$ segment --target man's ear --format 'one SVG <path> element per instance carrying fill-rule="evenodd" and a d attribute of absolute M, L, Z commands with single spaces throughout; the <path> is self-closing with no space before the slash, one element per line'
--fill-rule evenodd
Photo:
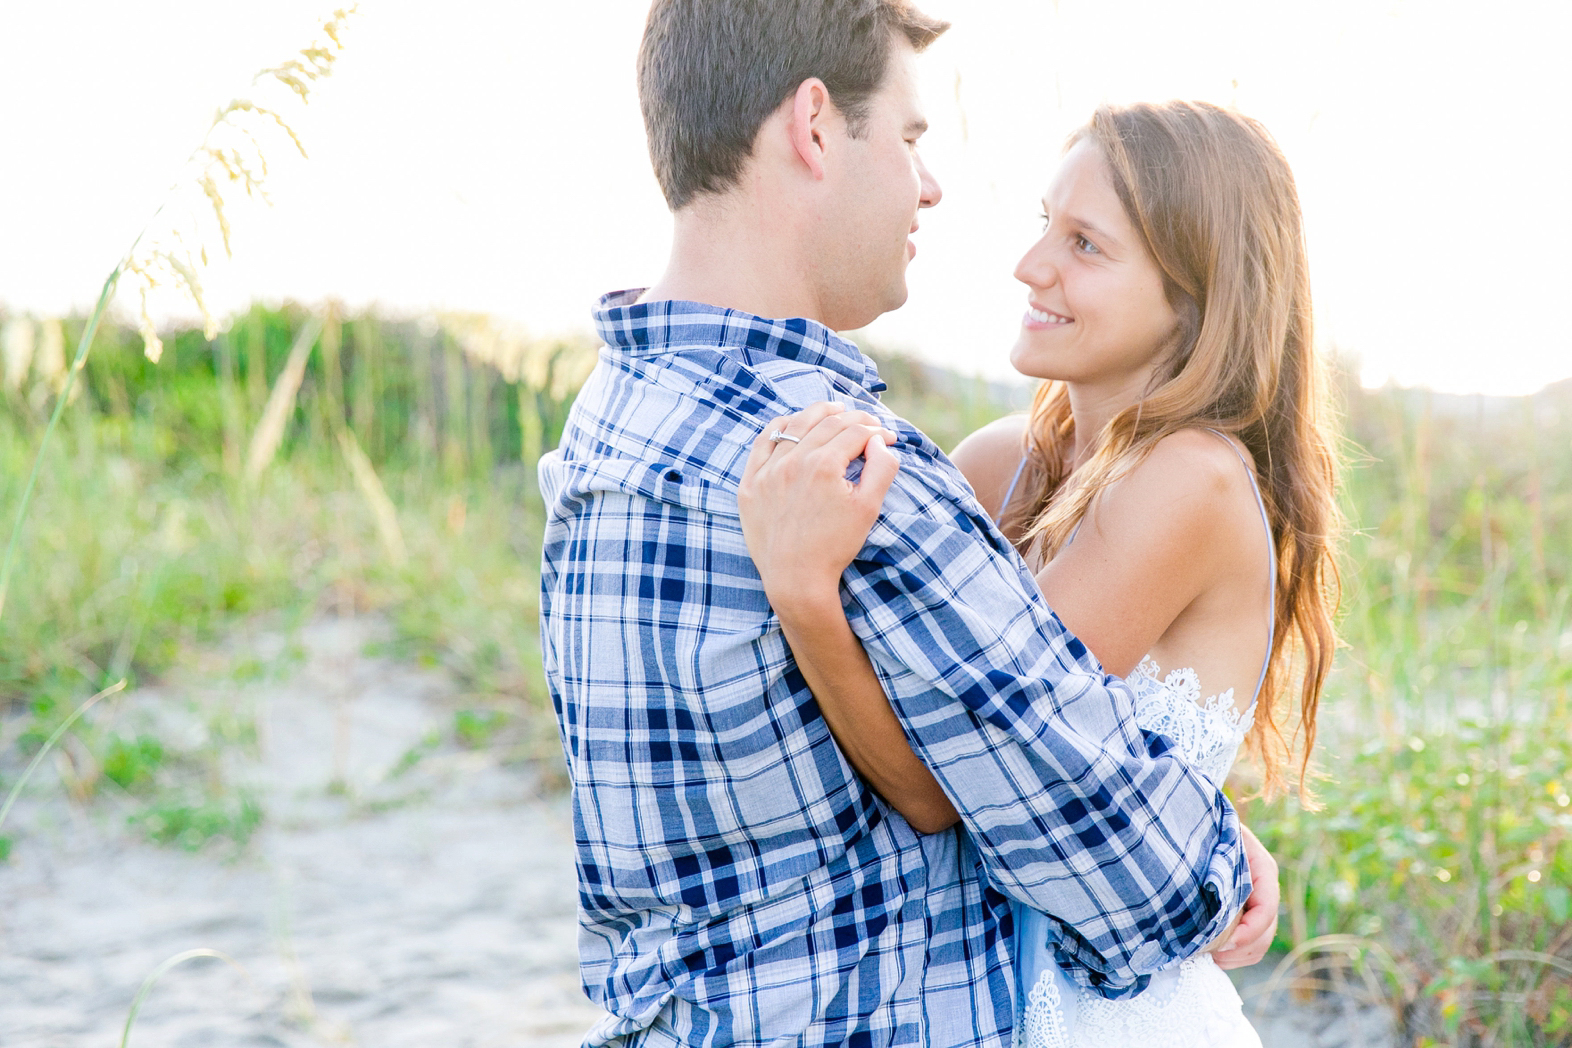
<path fill-rule="evenodd" d="M 795 152 L 814 180 L 822 180 L 825 176 L 825 160 L 828 125 L 834 117 L 834 111 L 826 85 L 819 78 L 810 78 L 801 83 L 793 96 L 791 115 L 788 127 L 789 138 Z"/>

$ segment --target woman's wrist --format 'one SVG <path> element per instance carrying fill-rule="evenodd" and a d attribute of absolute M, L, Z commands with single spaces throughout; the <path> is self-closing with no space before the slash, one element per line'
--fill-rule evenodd
<path fill-rule="evenodd" d="M 829 578 L 798 576 L 765 587 L 772 607 L 784 624 L 810 625 L 823 622 L 827 619 L 844 620 L 844 614 L 839 591 L 839 577 Z"/>

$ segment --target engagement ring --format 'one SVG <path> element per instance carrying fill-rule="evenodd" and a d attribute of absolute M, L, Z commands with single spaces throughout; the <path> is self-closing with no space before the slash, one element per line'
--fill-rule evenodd
<path fill-rule="evenodd" d="M 772 434 L 770 438 L 772 442 L 778 443 L 784 440 L 794 443 L 801 443 L 801 438 L 786 433 L 782 430 L 777 430 Z"/>

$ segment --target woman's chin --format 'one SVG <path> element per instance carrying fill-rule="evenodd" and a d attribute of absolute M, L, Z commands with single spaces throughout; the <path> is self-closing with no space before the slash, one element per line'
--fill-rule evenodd
<path fill-rule="evenodd" d="M 1029 332 L 1023 331 L 1009 355 L 1011 366 L 1023 376 L 1046 380 L 1057 380 L 1063 378 L 1062 369 L 1054 367 L 1052 361 L 1040 346 L 1036 345 Z"/>

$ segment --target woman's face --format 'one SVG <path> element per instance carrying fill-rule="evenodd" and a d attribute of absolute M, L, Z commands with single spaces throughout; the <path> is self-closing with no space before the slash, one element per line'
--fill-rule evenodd
<path fill-rule="evenodd" d="M 1043 234 L 1019 262 L 1014 276 L 1028 286 L 1028 310 L 1010 360 L 1016 369 L 1027 376 L 1101 387 L 1144 389 L 1157 362 L 1170 345 L 1177 329 L 1177 317 L 1165 297 L 1162 275 L 1118 199 L 1106 161 L 1096 143 L 1084 138 L 1069 151 L 1044 200 L 1046 225 Z"/>

